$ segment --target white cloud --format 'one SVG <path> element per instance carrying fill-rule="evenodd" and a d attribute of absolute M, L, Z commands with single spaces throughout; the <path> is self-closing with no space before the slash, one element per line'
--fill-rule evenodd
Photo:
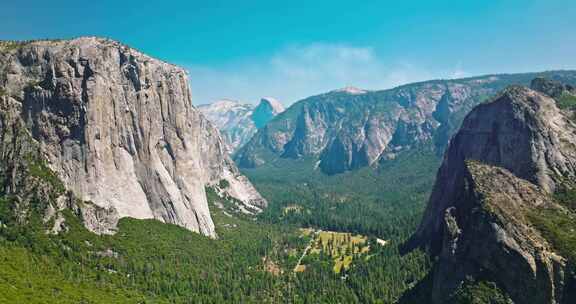
<path fill-rule="evenodd" d="M 449 78 L 454 79 L 458 78 L 462 78 L 470 76 L 467 72 L 464 71 L 462 62 L 458 62 L 456 66 L 453 70 L 453 71 L 447 73 L 450 75 Z"/>
<path fill-rule="evenodd" d="M 253 103 L 263 96 L 274 96 L 287 105 L 306 97 L 347 86 L 353 86 L 365 89 L 383 89 L 406 83 L 438 77 L 453 78 L 464 74 L 460 62 L 454 70 L 438 74 L 431 73 L 407 63 L 397 62 L 389 63 L 378 57 L 372 47 L 360 47 L 338 44 L 315 43 L 308 45 L 295 45 L 287 47 L 266 59 L 233 62 L 223 66 L 214 67 L 196 66 L 188 66 L 194 100 L 195 104 L 208 103 L 221 98 L 230 98 Z"/>

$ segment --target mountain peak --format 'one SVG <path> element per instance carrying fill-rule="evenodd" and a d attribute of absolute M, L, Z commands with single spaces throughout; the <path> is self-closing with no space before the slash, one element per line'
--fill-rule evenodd
<path fill-rule="evenodd" d="M 462 169 L 465 160 L 474 160 L 507 169 L 515 175 L 537 185 L 547 192 L 552 192 L 558 184 L 552 172 L 576 173 L 575 152 L 560 150 L 562 146 L 555 143 L 576 144 L 576 140 L 570 133 L 576 128 L 560 112 L 552 98 L 525 87 L 513 86 L 505 89 L 500 95 L 490 102 L 478 105 L 465 118 L 458 133 L 453 137 L 447 150 L 443 164 L 439 171 L 428 209 L 417 234 L 423 243 L 433 243 L 430 247 L 437 248 L 441 243 L 434 243 L 433 235 L 437 235 L 441 226 L 440 214 L 455 201 L 459 194 L 454 191 L 455 185 L 461 181 Z"/>
<path fill-rule="evenodd" d="M 276 99 L 272 97 L 262 97 L 259 104 L 257 107 L 266 105 L 270 107 L 271 108 L 273 113 L 276 115 L 284 111 L 285 109 L 281 102 Z"/>
<path fill-rule="evenodd" d="M 341 92 L 353 95 L 365 94 L 369 91 L 365 90 L 355 87 L 352 86 L 348 86 L 343 88 L 335 90 L 335 92 Z"/>
<path fill-rule="evenodd" d="M 254 110 L 252 114 L 252 119 L 257 129 L 263 128 L 262 127 L 275 116 L 284 111 L 283 105 L 277 100 L 273 98 L 269 97 L 263 97 L 257 107 Z"/>
<path fill-rule="evenodd" d="M 250 104 L 244 104 L 235 100 L 227 99 L 222 99 L 212 103 L 198 106 L 198 108 L 220 131 L 228 147 L 229 152 L 233 153 L 251 139 L 258 129 L 262 127 L 275 116 L 284 111 L 283 105 L 277 100 L 271 97 L 263 97 L 257 106 Z"/>

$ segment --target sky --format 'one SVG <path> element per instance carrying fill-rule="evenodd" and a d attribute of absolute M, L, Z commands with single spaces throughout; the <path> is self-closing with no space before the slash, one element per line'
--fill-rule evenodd
<path fill-rule="evenodd" d="M 155 57 L 185 67 L 189 72 L 194 104 L 204 104 L 224 97 L 254 104 L 263 96 L 275 97 L 287 105 L 305 97 L 348 86 L 370 89 L 383 89 L 411 82 L 440 78 L 455 78 L 485 74 L 526 72 L 559 69 L 576 69 L 576 0 L 461 0 L 457 1 L 321 0 L 262 1 L 252 0 L 124 1 L 18 0 L 1 0 L 0 5 L 0 39 L 22 40 L 48 38 L 72 38 L 80 36 L 100 36 L 115 39 Z"/>

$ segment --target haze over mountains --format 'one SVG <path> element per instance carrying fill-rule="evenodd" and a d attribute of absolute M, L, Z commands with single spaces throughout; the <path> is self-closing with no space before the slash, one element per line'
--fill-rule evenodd
<path fill-rule="evenodd" d="M 264 98 L 255 106 L 226 99 L 194 108 L 185 71 L 113 40 L 90 37 L 68 40 L 0 41 L 0 259 L 8 266 L 0 268 L 0 301 L 60 303 L 191 303 L 453 303 L 509 303 L 568 304 L 576 301 L 576 121 L 576 71 L 564 71 L 492 75 L 460 79 L 426 81 L 375 92 L 348 86 L 298 101 L 285 110 L 274 98 Z"/>
<path fill-rule="evenodd" d="M 237 101 L 225 99 L 216 101 L 210 104 L 199 105 L 198 108 L 220 131 L 231 153 L 232 154 L 250 140 L 253 135 L 269 121 L 284 110 L 283 105 L 275 99 L 270 97 L 263 97 L 256 106 L 251 104 L 243 104 Z"/>

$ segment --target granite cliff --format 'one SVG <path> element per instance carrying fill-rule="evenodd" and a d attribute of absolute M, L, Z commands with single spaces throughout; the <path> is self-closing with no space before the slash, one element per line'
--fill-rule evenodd
<path fill-rule="evenodd" d="M 573 263 L 574 251 L 565 235 L 576 225 L 576 218 L 571 203 L 558 199 L 558 194 L 572 191 L 576 175 L 576 125 L 553 97 L 524 87 L 514 86 L 506 89 L 493 100 L 479 105 L 466 116 L 460 129 L 450 142 L 437 176 L 435 185 L 419 228 L 404 249 L 409 250 L 418 247 L 425 249 L 436 261 L 431 277 L 431 303 L 448 303 L 461 289 L 472 281 L 491 281 L 515 303 L 574 303 L 575 281 Z M 543 88 L 537 84 L 542 80 L 535 80 L 532 87 Z"/>
<path fill-rule="evenodd" d="M 2 133 L 12 135 L 4 138 L 2 149 L 6 166 L 3 183 L 8 186 L 18 180 L 19 170 L 11 170 L 16 162 L 5 157 L 18 155 L 9 151 L 21 151 L 13 143 L 24 140 L 34 147 L 33 156 L 47 168 L 62 185 L 68 197 L 73 196 L 81 203 L 75 205 L 105 211 L 107 218 L 91 215 L 89 208 L 81 208 L 85 219 L 84 224 L 93 231 L 101 233 L 112 233 L 118 217 L 151 218 L 185 227 L 208 236 L 216 236 L 206 199 L 205 186 L 226 185 L 222 191 L 242 202 L 245 212 L 257 212 L 267 204 L 245 177 L 240 174 L 228 155 L 219 133 L 192 105 L 187 76 L 183 69 L 148 56 L 136 50 L 111 40 L 89 37 L 70 40 L 19 42 L 3 42 L 0 47 L 0 96 L 3 108 Z M 4 195 L 17 195 L 22 188 L 4 186 Z M 65 204 L 49 207 L 60 211 Z"/>

